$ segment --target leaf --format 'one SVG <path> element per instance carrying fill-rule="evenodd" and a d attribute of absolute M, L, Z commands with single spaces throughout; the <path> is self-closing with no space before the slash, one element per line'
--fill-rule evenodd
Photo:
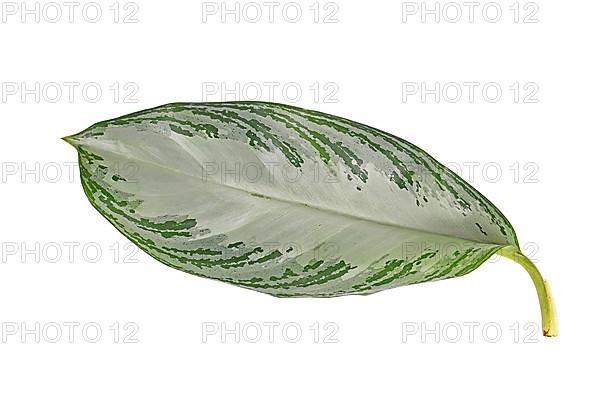
<path fill-rule="evenodd" d="M 230 102 L 226 103 L 181 103 L 169 104 L 97 123 L 77 135 L 64 138 L 78 149 L 82 187 L 93 206 L 132 242 L 156 259 L 173 268 L 277 296 L 329 297 L 351 294 L 367 294 L 399 286 L 462 276 L 474 270 L 495 253 L 508 256 L 525 265 L 536 285 L 542 307 L 545 334 L 556 334 L 549 292 L 536 268 L 520 253 L 515 230 L 500 211 L 470 185 L 418 147 L 402 139 L 348 119 L 281 104 L 257 102 Z"/>

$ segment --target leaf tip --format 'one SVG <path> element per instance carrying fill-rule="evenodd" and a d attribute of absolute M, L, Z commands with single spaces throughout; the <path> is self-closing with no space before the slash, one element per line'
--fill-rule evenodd
<path fill-rule="evenodd" d="M 77 142 L 76 137 L 76 135 L 71 135 L 67 136 L 61 137 L 61 141 L 62 140 L 75 147 Z"/>

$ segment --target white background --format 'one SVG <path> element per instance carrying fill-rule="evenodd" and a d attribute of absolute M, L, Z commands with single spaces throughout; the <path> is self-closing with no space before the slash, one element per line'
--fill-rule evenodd
<path fill-rule="evenodd" d="M 447 7 L 438 24 L 433 16 L 403 15 L 402 2 L 368 1 L 319 3 L 316 23 L 313 0 L 299 3 L 303 16 L 293 24 L 294 9 L 280 2 L 269 23 L 268 8 L 260 3 L 263 16 L 254 23 L 256 8 L 239 3 L 240 21 L 231 14 L 221 23 L 222 4 L 185 1 L 120 3 L 116 23 L 113 2 L 99 2 L 103 14 L 96 24 L 83 19 L 81 2 L 69 23 L 68 8 L 61 3 L 62 19 L 52 24 L 56 10 L 39 3 L 39 23 L 33 13 L 22 22 L 22 4 L 2 2 L 0 79 L 2 83 L 0 158 L 2 162 L 1 204 L 2 265 L 0 269 L 0 391 L 5 399 L 246 398 L 250 399 L 393 398 L 596 398 L 598 348 L 596 228 L 597 223 L 598 47 L 598 2 L 537 2 L 536 24 L 522 22 L 536 7 L 520 3 L 519 22 L 515 23 L 513 1 L 499 1 L 503 13 L 497 24 L 485 21 L 480 3 L 470 24 L 466 5 L 460 22 L 450 23 L 455 11 Z M 374 295 L 326 299 L 279 299 L 169 269 L 137 250 L 90 206 L 72 172 L 77 153 L 58 138 L 78 132 L 97 121 L 173 101 L 236 100 L 254 96 L 256 86 L 263 87 L 262 100 L 285 102 L 340 115 L 386 130 L 418 145 L 459 172 L 505 213 L 553 289 L 560 322 L 560 337 L 543 339 L 538 329 L 539 310 L 533 285 L 521 267 L 509 261 L 490 261 L 467 277 L 391 290 Z M 436 103 L 433 95 L 403 97 L 412 82 L 428 86 L 477 82 L 472 103 L 464 86 L 463 97 L 453 104 L 450 91 Z M 495 103 L 482 98 L 481 88 L 489 82 L 502 87 L 502 97 Z M 210 327 L 234 329 L 239 322 L 239 344 L 234 334 L 205 336 Z M 270 344 L 267 322 L 279 323 Z M 532 87 L 540 90 L 532 97 L 538 102 L 524 102 Z M 66 324 L 77 323 L 71 343 Z M 137 24 L 122 21 L 134 10 Z M 66 81 L 77 84 L 70 100 Z M 521 89 L 518 98 L 510 88 L 516 81 Z M 95 327 L 102 328 L 102 336 L 94 344 Z M 263 336 L 253 344 L 257 323 Z M 467 323 L 479 324 L 470 338 Z M 297 326 L 301 328 L 301 338 L 293 344 Z M 63 335 L 53 344 L 58 324 Z M 72 260 L 69 256 L 69 242 L 75 242 Z M 222 84 L 233 92 L 213 91 Z M 87 20 L 94 19 L 94 9 L 88 8 Z M 103 90 L 96 102 L 94 86 Z M 436 332 L 421 337 L 423 328 Z M 268 83 L 277 85 L 271 97 Z M 453 344 L 459 326 L 462 336 Z M 299 100 L 292 89 L 301 87 Z M 85 97 L 81 87 L 92 87 Z"/>

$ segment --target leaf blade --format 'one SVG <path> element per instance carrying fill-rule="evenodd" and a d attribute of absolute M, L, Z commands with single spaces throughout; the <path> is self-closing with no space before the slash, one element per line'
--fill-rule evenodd
<path fill-rule="evenodd" d="M 92 204 L 124 234 L 151 255 L 169 266 L 275 295 L 288 296 L 331 296 L 355 293 L 370 293 L 393 287 L 463 275 L 473 270 L 502 247 L 518 244 L 511 225 L 492 203 L 417 146 L 374 129 L 339 117 L 293 107 L 269 103 L 237 102 L 233 103 L 180 103 L 167 105 L 98 123 L 69 140 L 79 149 L 84 188 Z M 109 172 L 111 165 L 123 166 L 132 161 L 138 169 L 133 179 Z M 247 166 L 255 166 L 261 178 L 227 181 L 227 174 L 240 177 Z M 293 170 L 301 171 L 298 181 L 283 174 Z"/>

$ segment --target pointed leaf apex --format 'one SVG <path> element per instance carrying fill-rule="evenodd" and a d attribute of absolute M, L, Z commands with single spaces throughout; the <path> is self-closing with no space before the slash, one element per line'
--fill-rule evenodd
<path fill-rule="evenodd" d="M 60 139 L 68 143 L 73 146 L 76 146 L 77 141 L 76 136 L 78 135 L 71 135 L 63 137 Z"/>

